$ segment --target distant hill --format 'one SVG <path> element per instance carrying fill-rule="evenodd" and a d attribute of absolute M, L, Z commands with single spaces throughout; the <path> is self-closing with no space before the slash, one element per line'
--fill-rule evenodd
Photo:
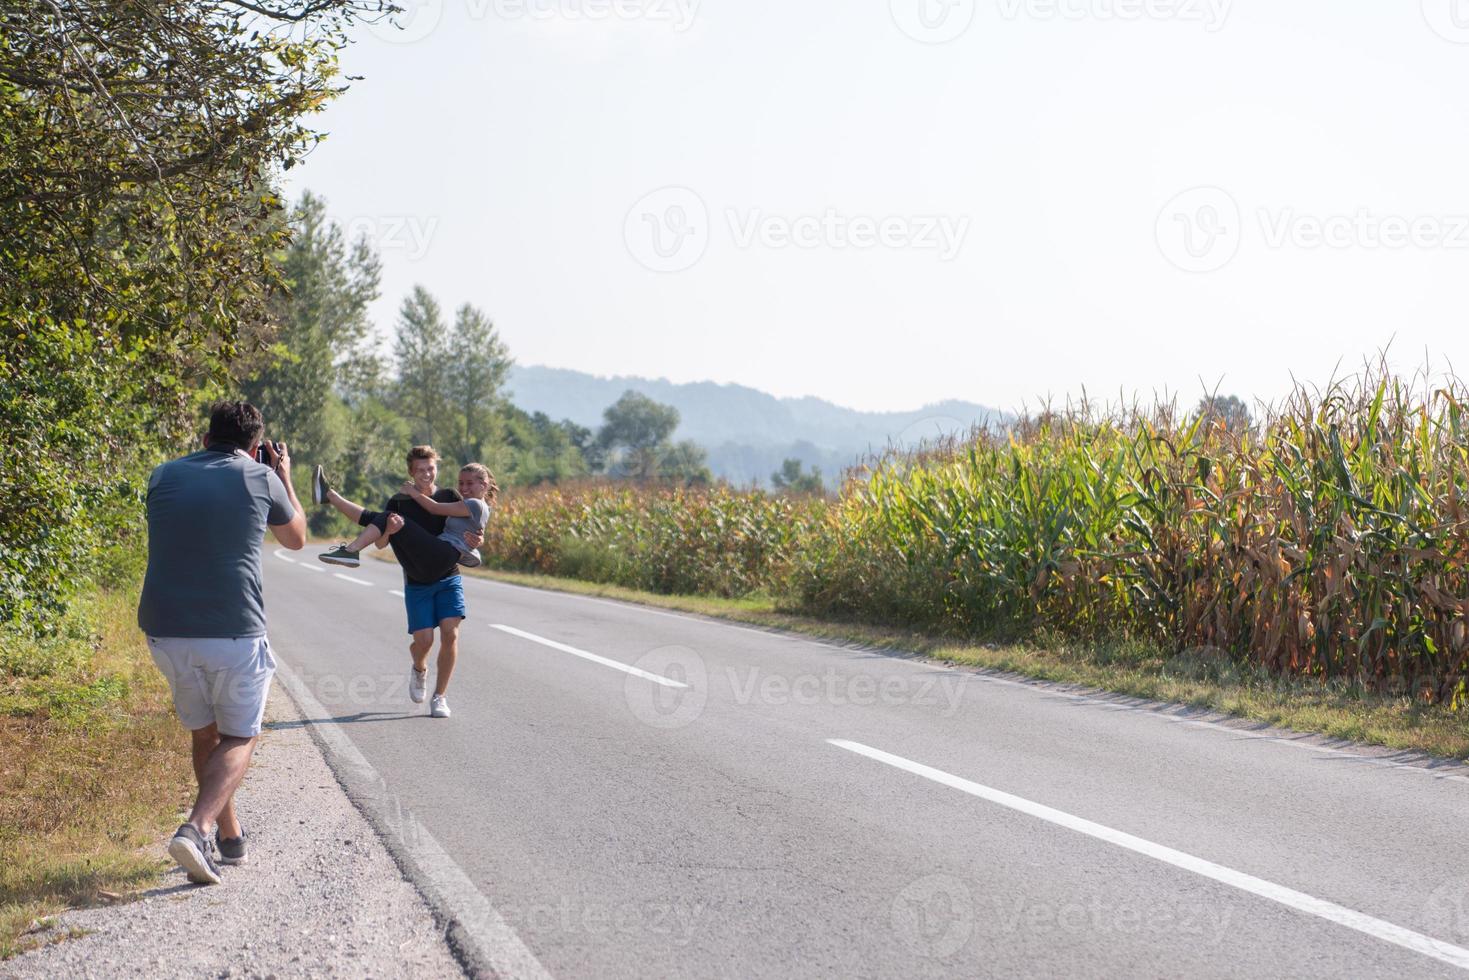
<path fill-rule="evenodd" d="M 681 421 L 674 439 L 691 439 L 707 449 L 712 472 L 737 484 L 765 483 L 786 457 L 800 458 L 807 466 L 819 466 L 830 482 L 864 456 L 893 444 L 912 446 L 924 441 L 967 431 L 974 425 L 1006 420 L 1007 414 L 986 406 L 958 400 L 943 401 L 907 412 L 860 412 L 815 397 L 779 398 L 746 386 L 708 382 L 682 383 L 631 376 L 601 377 L 574 370 L 519 365 L 511 370 L 507 387 L 515 404 L 529 412 L 541 411 L 555 419 L 566 418 L 595 430 L 602 424 L 602 412 L 630 389 L 678 409 Z"/>

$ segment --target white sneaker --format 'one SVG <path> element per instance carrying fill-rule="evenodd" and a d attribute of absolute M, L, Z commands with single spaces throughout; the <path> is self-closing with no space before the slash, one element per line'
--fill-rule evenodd
<path fill-rule="evenodd" d="M 435 695 L 432 700 L 431 709 L 431 716 L 435 718 L 449 718 L 451 713 L 444 695 Z"/>
<path fill-rule="evenodd" d="M 411 668 L 410 675 L 409 693 L 411 700 L 415 703 L 423 703 L 426 698 L 426 671 L 420 671 Z"/>

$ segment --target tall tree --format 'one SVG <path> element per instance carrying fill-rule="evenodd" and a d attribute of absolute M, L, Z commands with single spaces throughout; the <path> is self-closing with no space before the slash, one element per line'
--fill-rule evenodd
<path fill-rule="evenodd" d="M 802 461 L 797 458 L 787 458 L 783 460 L 781 469 L 772 473 L 771 478 L 772 486 L 776 489 L 798 494 L 824 493 L 824 482 L 820 468 L 813 466 L 810 471 L 804 471 Z"/>
<path fill-rule="evenodd" d="M 1216 394 L 1202 398 L 1196 410 L 1196 414 L 1204 417 L 1211 422 L 1220 423 L 1231 431 L 1242 432 L 1248 429 L 1252 423 L 1251 413 L 1245 402 L 1236 395 L 1222 396 Z"/>
<path fill-rule="evenodd" d="M 487 449 L 502 444 L 502 389 L 513 362 L 490 319 L 483 312 L 466 303 L 458 309 L 448 344 L 449 365 L 446 399 L 452 425 L 446 450 L 461 463 L 480 461 L 487 455 Z"/>
<path fill-rule="evenodd" d="M 272 302 L 279 324 L 270 347 L 247 361 L 247 375 L 240 385 L 245 395 L 262 409 L 275 436 L 288 439 L 297 458 L 333 465 L 346 440 L 345 413 L 331 409 L 332 404 L 347 396 L 358 402 L 367 395 L 377 371 L 369 304 L 379 296 L 380 263 L 365 237 L 349 245 L 339 225 L 327 219 L 324 200 L 307 192 L 290 214 L 291 241 L 281 262 L 285 283 Z"/>
<path fill-rule="evenodd" d="M 630 389 L 604 411 L 604 424 L 598 433 L 595 446 L 597 454 L 605 454 L 608 471 L 613 475 L 641 480 L 662 479 L 687 483 L 708 483 L 711 479 L 705 450 L 689 439 L 673 444 L 671 437 L 680 422 L 677 408 L 659 403 Z"/>
<path fill-rule="evenodd" d="M 435 444 L 442 438 L 453 434 L 449 400 L 453 367 L 448 334 L 438 302 L 423 286 L 417 284 L 400 308 L 394 350 L 398 371 L 395 401 L 399 411 L 410 421 L 414 440 Z"/>
<path fill-rule="evenodd" d="M 274 260 L 286 232 L 270 182 L 318 140 L 306 121 L 345 87 L 335 58 L 358 14 L 385 8 L 378 0 L 177 0 L 167 3 L 5 3 L 0 22 L 0 425 L 8 440 L 0 471 L 0 624 L 23 622 L 43 628 L 99 545 L 137 523 L 139 478 L 155 458 L 193 441 L 201 392 L 227 386 L 226 364 L 268 333 L 270 288 L 279 280 Z"/>
<path fill-rule="evenodd" d="M 659 476 L 660 454 L 668 448 L 670 438 L 679 423 L 679 414 L 676 408 L 661 404 L 642 394 L 629 390 L 604 411 L 604 424 L 598 434 L 598 445 L 609 454 L 610 470 L 613 474 L 645 480 Z"/>

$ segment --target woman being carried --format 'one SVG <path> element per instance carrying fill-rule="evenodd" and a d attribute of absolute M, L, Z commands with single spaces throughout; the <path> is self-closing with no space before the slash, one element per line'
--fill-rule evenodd
<path fill-rule="evenodd" d="M 465 532 L 482 535 L 499 488 L 492 473 L 482 464 L 470 463 L 462 467 L 457 479 L 460 500 L 447 502 L 436 500 L 425 494 L 412 482 L 405 482 L 386 511 L 370 511 L 342 497 L 328 486 L 323 476 L 318 474 L 325 500 L 364 528 L 355 540 L 317 556 L 324 563 L 355 567 L 360 564 L 360 552 L 369 545 L 384 547 L 392 537 L 396 553 L 406 569 L 412 565 L 413 578 L 422 581 L 436 581 L 456 571 L 456 566 L 475 567 L 481 564 L 480 555 L 464 541 Z M 405 521 L 399 514 L 391 512 L 393 501 L 407 498 L 412 500 L 430 514 L 447 518 L 443 532 L 437 536 L 413 521 Z"/>

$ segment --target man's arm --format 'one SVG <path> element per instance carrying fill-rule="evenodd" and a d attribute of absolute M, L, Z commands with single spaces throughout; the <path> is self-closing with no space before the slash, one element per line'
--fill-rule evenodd
<path fill-rule="evenodd" d="M 471 516 L 467 505 L 462 500 L 445 503 L 437 501 L 417 490 L 414 484 L 410 482 L 405 482 L 400 491 L 408 494 L 429 513 L 439 516 L 467 517 Z"/>
<path fill-rule="evenodd" d="M 271 443 L 261 443 L 266 446 L 274 474 L 283 486 L 294 514 L 287 523 L 269 525 L 270 532 L 280 544 L 289 550 L 301 550 L 306 542 L 306 518 L 293 487 L 291 478 L 289 453 L 285 444 L 281 442 L 281 451 L 278 455 Z"/>

